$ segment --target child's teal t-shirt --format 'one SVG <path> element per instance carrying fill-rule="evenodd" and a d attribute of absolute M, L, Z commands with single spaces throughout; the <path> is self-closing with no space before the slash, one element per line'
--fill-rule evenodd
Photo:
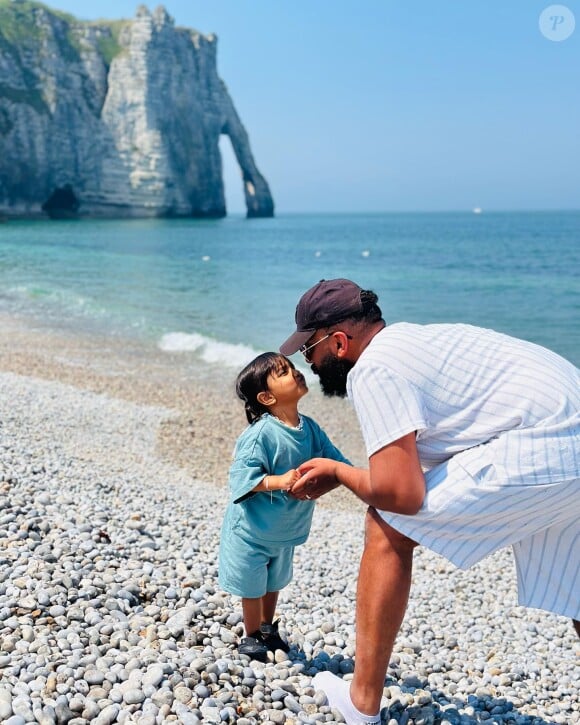
<path fill-rule="evenodd" d="M 275 542 L 287 545 L 297 545 L 305 542 L 309 533 L 315 501 L 300 501 L 284 491 L 252 491 L 268 475 L 280 475 L 314 457 L 322 457 L 350 463 L 332 443 L 326 434 L 314 420 L 304 415 L 300 415 L 301 425 L 297 428 L 289 427 L 270 414 L 266 414 L 245 429 L 236 442 L 233 461 L 229 475 L 230 499 L 224 521 L 224 530 L 233 530 L 249 541 Z"/>

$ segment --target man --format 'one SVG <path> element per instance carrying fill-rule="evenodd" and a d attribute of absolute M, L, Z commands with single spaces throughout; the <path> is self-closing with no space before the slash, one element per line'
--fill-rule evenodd
<path fill-rule="evenodd" d="M 392 648 L 406 609 L 410 587 L 413 551 L 417 544 L 424 545 L 465 569 L 499 548 L 512 545 L 516 561 L 519 603 L 572 618 L 580 636 L 580 395 L 580 370 L 548 349 L 489 330 L 460 324 L 419 325 L 403 323 L 385 325 L 376 295 L 345 279 L 323 280 L 304 294 L 296 307 L 297 329 L 279 349 L 287 356 L 301 350 L 327 395 L 349 396 L 356 410 L 369 458 L 368 471 L 324 459 L 312 459 L 299 468 L 303 475 L 291 491 L 300 498 L 316 498 L 341 484 L 369 504 L 357 592 L 356 668 L 351 686 L 328 672 L 316 674 L 314 683 L 343 714 L 347 723 L 379 723 L 380 701 Z"/>

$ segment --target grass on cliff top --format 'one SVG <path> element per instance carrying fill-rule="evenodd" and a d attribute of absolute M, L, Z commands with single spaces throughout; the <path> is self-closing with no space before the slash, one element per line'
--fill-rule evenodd
<path fill-rule="evenodd" d="M 0 0 L 0 32 L 8 42 L 19 44 L 37 40 L 40 35 L 40 31 L 35 21 L 33 10 L 38 9 L 43 9 L 47 12 L 67 22 L 76 20 L 72 15 L 51 8 L 42 3 L 31 0 Z"/>
<path fill-rule="evenodd" d="M 123 49 L 119 42 L 119 36 L 122 29 L 129 21 L 124 20 L 87 22 L 77 20 L 73 15 L 53 9 L 42 3 L 31 0 L 0 0 L 0 35 L 11 45 L 20 46 L 39 42 L 41 35 L 41 30 L 34 17 L 34 10 L 42 9 L 51 15 L 65 22 L 69 27 L 67 38 L 70 49 L 75 56 L 81 52 L 80 42 L 70 27 L 78 23 L 106 28 L 110 31 L 110 36 L 104 35 L 98 37 L 97 44 L 105 62 L 109 66 L 115 56 L 119 55 Z"/>
<path fill-rule="evenodd" d="M 100 36 L 97 41 L 99 50 L 107 66 L 110 66 L 112 60 L 124 50 L 119 41 L 120 34 L 123 28 L 129 21 L 123 20 L 117 20 L 113 21 L 105 20 L 90 23 L 102 27 L 107 27 L 110 31 L 110 36 Z"/>

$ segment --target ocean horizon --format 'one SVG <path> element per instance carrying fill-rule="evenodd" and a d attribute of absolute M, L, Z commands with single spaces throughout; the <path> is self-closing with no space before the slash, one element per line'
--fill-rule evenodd
<path fill-rule="evenodd" d="M 481 213 L 463 212 L 283 213 L 271 219 L 250 220 L 237 213 L 215 220 L 161 219 L 49 221 L 12 220 L 0 226 L 0 312 L 22 316 L 42 326 L 84 334 L 133 339 L 167 353 L 180 353 L 216 366 L 239 367 L 260 351 L 276 348 L 292 329 L 296 302 L 301 294 L 321 278 L 348 277 L 377 293 L 387 322 L 462 322 L 495 329 L 548 347 L 578 365 L 580 361 L 580 243 L 580 211 L 485 211 Z"/>

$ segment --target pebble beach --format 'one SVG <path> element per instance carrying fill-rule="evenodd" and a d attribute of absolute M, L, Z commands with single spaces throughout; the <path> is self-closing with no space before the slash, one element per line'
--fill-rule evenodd
<path fill-rule="evenodd" d="M 311 685 L 314 674 L 325 669 L 351 679 L 354 667 L 356 577 L 363 541 L 365 506 L 348 492 L 333 492 L 318 503 L 309 542 L 297 549 L 294 580 L 279 596 L 281 631 L 292 647 L 288 655 L 279 651 L 265 664 L 238 655 L 236 644 L 243 633 L 239 600 L 218 589 L 217 556 L 221 519 L 227 498 L 227 473 L 233 443 L 245 424 L 243 410 L 232 389 L 236 371 L 195 364 L 184 355 L 163 353 L 140 344 L 69 335 L 4 315 L 0 345 L 0 722 L 9 725 L 68 723 L 72 725 L 123 723 L 150 725 L 169 723 L 334 723 L 343 719 Z M 580 643 L 569 620 L 517 606 L 515 568 L 510 550 L 503 550 L 464 572 L 421 547 L 416 553 L 411 599 L 386 677 L 382 721 L 389 725 L 472 725 L 483 722 L 534 725 L 580 723 Z M 365 461 L 355 414 L 345 401 L 324 400 L 314 384 L 301 409 L 317 419 L 333 440 L 356 465 Z"/>

